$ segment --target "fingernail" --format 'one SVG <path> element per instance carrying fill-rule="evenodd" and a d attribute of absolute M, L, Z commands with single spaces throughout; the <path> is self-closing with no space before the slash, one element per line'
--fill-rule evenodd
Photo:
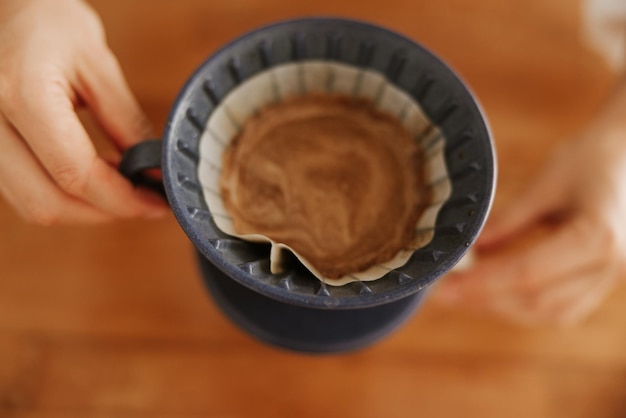
<path fill-rule="evenodd" d="M 499 234 L 499 228 L 496 223 L 492 223 L 485 226 L 485 227 L 478 237 L 476 241 L 476 248 L 481 249 L 491 246 L 497 238 Z"/>
<path fill-rule="evenodd" d="M 451 304 L 455 303 L 461 299 L 461 293 L 458 286 L 446 285 L 444 284 L 437 289 L 434 293 L 435 298 L 441 302 L 447 304 Z"/>
<path fill-rule="evenodd" d="M 160 207 L 167 208 L 167 204 L 164 199 L 164 198 L 157 194 L 148 190 L 144 189 L 136 189 L 136 193 L 140 199 L 147 203 L 151 205 L 155 205 Z"/>
<path fill-rule="evenodd" d="M 498 222 L 496 221 L 491 221 L 486 224 L 485 225 L 479 236 L 479 240 L 488 240 L 493 234 L 497 229 Z"/>
<path fill-rule="evenodd" d="M 153 220 L 162 219 L 167 216 L 170 212 L 170 210 L 168 209 L 157 209 L 147 213 L 145 216 L 146 219 Z"/>

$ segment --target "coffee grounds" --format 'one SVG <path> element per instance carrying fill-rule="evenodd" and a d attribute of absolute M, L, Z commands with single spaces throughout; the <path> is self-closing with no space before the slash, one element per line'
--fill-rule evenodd
<path fill-rule="evenodd" d="M 257 234 L 267 236 L 275 242 L 286 244 L 317 269 L 323 277 L 339 278 L 392 259 L 399 251 L 410 248 L 416 233 L 416 223 L 431 200 L 430 188 L 426 186 L 422 158 L 419 147 L 396 118 L 377 109 L 372 101 L 336 95 L 309 95 L 289 99 L 267 106 L 246 121 L 240 133 L 225 150 L 223 161 L 220 188 L 225 206 L 232 218 L 235 231 L 240 235 Z"/>

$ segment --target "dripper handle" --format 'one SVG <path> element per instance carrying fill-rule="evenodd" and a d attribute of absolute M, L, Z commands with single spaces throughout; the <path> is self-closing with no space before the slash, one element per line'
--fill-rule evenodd
<path fill-rule="evenodd" d="M 134 185 L 152 190 L 165 198 L 166 195 L 163 182 L 147 175 L 145 171 L 151 169 L 161 169 L 162 165 L 162 141 L 159 139 L 150 139 L 137 144 L 129 148 L 124 152 L 118 169 L 121 174 L 132 182 Z"/>

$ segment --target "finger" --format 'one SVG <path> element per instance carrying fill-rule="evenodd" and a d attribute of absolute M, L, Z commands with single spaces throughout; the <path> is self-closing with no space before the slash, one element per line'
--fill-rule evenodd
<path fill-rule="evenodd" d="M 503 270 L 507 272 L 506 277 L 522 291 L 533 292 L 550 284 L 552 278 L 562 277 L 566 272 L 578 271 L 605 259 L 603 239 L 604 235 L 599 233 L 595 223 L 585 217 L 579 216 L 556 228 L 554 232 L 535 243 L 515 252 L 513 261 L 500 258 L 491 268 L 496 270 Z"/>
<path fill-rule="evenodd" d="M 471 283 L 473 287 L 493 287 L 497 289 L 504 287 L 511 287 L 520 292 L 534 292 L 548 285 L 552 279 L 562 277 L 565 272 L 575 271 L 604 259 L 603 248 L 603 235 L 597 233 L 593 223 L 585 218 L 580 217 L 571 220 L 565 224 L 556 229 L 554 233 L 515 251 L 509 251 L 490 254 L 478 260 L 474 267 L 464 273 L 457 275 L 452 284 Z"/>
<path fill-rule="evenodd" d="M 118 62 L 114 55 L 107 49 L 103 49 L 87 55 L 78 73 L 77 90 L 81 98 L 85 101 L 107 133 L 121 152 L 123 150 L 154 135 L 151 125 L 129 88 Z"/>
<path fill-rule="evenodd" d="M 562 326 L 571 326 L 577 324 L 592 313 L 601 304 L 617 281 L 617 270 L 615 266 L 602 263 L 590 267 L 582 271 L 573 273 L 564 277 L 555 285 L 548 288 L 537 296 L 532 303 L 536 305 L 535 311 L 541 314 L 540 320 Z"/>
<path fill-rule="evenodd" d="M 530 325 L 547 325 L 570 326 L 574 325 L 586 317 L 601 304 L 611 287 L 611 271 L 604 266 L 596 264 L 581 270 L 570 272 L 557 279 L 551 280 L 550 285 L 533 294 L 514 292 L 502 295 L 493 302 L 484 306 L 487 310 L 521 324 Z"/>
<path fill-rule="evenodd" d="M 521 233 L 534 223 L 551 212 L 556 206 L 558 202 L 558 192 L 552 186 L 551 182 L 537 180 L 517 198 L 507 205 L 505 209 L 492 216 L 488 221 L 477 242 L 477 248 L 487 248 L 495 246 Z"/>
<path fill-rule="evenodd" d="M 165 204 L 156 197 L 147 197 L 134 189 L 130 183 L 98 156 L 92 143 L 74 111 L 66 85 L 62 82 L 33 83 L 24 87 L 18 102 L 5 111 L 9 120 L 21 135 L 55 182 L 69 195 L 80 198 L 105 212 L 118 217 L 159 217 L 165 214 L 167 210 Z M 37 115 L 36 123 L 33 123 L 32 115 Z"/>
<path fill-rule="evenodd" d="M 0 117 L 0 170 L 0 192 L 22 217 L 31 222 L 46 225 L 58 223 L 99 223 L 113 220 L 110 216 L 82 202 L 63 193 L 53 182 L 35 158 L 14 129 L 9 125 L 5 119 Z"/>
<path fill-rule="evenodd" d="M 475 312 L 489 313 L 524 325 L 535 325 L 543 323 L 558 323 L 561 319 L 562 311 L 565 311 L 566 303 L 572 303 L 575 296 L 581 297 L 592 285 L 588 277 L 577 277 L 578 272 L 572 272 L 563 277 L 551 280 L 551 285 L 534 292 L 520 292 L 512 286 L 494 286 L 495 282 L 488 282 L 473 286 L 468 281 L 459 286 L 454 286 L 454 303 Z M 446 285 L 441 287 L 438 299 L 448 303 L 452 302 L 448 297 Z"/>
<path fill-rule="evenodd" d="M 519 317 L 520 310 L 518 296 L 511 288 L 495 286 L 492 285 L 498 282 L 484 282 L 479 286 L 475 286 L 471 281 L 462 281 L 459 283 L 454 283 L 454 277 L 446 277 L 444 282 L 437 286 L 433 294 L 434 299 L 447 305 L 454 306 L 469 310 L 473 312 L 494 315 L 521 323 Z"/>
<path fill-rule="evenodd" d="M 492 313 L 525 324 L 548 323 L 558 325 L 573 325 L 590 314 L 602 301 L 619 278 L 619 267 L 600 260 L 588 265 L 576 267 L 555 277 L 546 277 L 537 288 L 523 290 L 509 282 L 496 277 L 461 275 L 449 275 L 435 293 L 436 299 L 451 304 L 462 305 L 475 311 Z"/>

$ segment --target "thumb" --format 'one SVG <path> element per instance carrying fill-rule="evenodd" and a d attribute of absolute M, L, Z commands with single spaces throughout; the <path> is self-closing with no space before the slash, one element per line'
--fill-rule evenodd
<path fill-rule="evenodd" d="M 515 198 L 488 220 L 486 225 L 477 242 L 478 249 L 482 249 L 492 247 L 500 244 L 516 236 L 524 231 L 533 224 L 550 213 L 556 206 L 558 202 L 558 195 L 551 182 L 546 181 L 542 176 L 526 187 L 528 188 Z"/>
<path fill-rule="evenodd" d="M 118 149 L 122 151 L 131 146 L 154 135 L 151 124 L 131 92 L 116 58 L 108 48 L 101 48 L 99 53 L 91 52 L 79 72 L 79 84 L 76 88 L 81 96 Z"/>

